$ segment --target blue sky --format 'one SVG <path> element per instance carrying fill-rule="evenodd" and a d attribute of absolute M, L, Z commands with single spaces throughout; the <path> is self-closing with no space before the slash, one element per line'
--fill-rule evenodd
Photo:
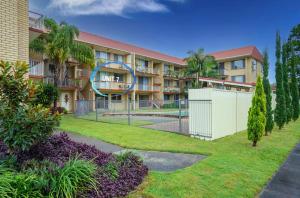
<path fill-rule="evenodd" d="M 292 27 L 300 22 L 300 0 L 29 0 L 30 4 L 30 10 L 32 10 L 54 18 L 59 21 L 63 20 L 75 25 L 82 30 L 102 35 L 114 39 L 130 43 L 179 57 L 185 57 L 188 50 L 195 50 L 198 48 L 204 48 L 207 53 L 222 50 L 240 47 L 248 45 L 255 45 L 261 51 L 267 48 L 269 52 L 271 65 L 270 72 L 270 80 L 274 83 L 274 63 L 275 34 L 278 29 L 285 40 L 288 36 L 289 32 Z"/>

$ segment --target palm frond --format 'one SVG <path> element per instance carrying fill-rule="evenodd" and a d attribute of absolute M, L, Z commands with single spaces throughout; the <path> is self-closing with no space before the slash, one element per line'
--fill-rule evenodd
<path fill-rule="evenodd" d="M 95 63 L 95 59 L 94 54 L 92 48 L 84 44 L 77 42 L 76 42 L 72 45 L 71 50 L 71 54 L 73 58 L 74 58 L 80 63 L 88 65 L 92 67 L 94 67 Z"/>
<path fill-rule="evenodd" d="M 41 38 L 37 38 L 33 40 L 32 40 L 29 45 L 29 49 L 35 53 L 43 54 L 45 51 L 45 41 Z"/>

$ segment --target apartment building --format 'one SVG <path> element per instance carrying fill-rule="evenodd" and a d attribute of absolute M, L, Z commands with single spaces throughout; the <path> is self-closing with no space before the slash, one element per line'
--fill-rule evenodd
<path fill-rule="evenodd" d="M 165 100 L 172 101 L 180 98 L 179 78 L 178 73 L 186 67 L 185 62 L 181 59 L 147 49 L 124 43 L 86 32 L 81 32 L 77 40 L 91 46 L 94 51 L 97 66 L 107 62 L 118 61 L 124 63 L 133 69 L 137 81 L 134 89 L 130 91 L 129 95 L 123 95 L 122 93 L 131 86 L 132 81 L 132 77 L 128 70 L 124 69 L 117 64 L 107 64 L 96 77 L 95 84 L 99 90 L 108 96 L 101 99 L 108 101 L 102 104 L 102 108 L 108 108 L 112 105 L 121 109 L 126 109 L 128 98 L 135 101 L 134 109 L 155 105 L 161 106 Z M 95 94 L 89 82 L 90 68 L 86 68 L 72 60 L 68 60 L 66 77 L 57 84 L 61 90 L 60 105 L 73 112 L 76 104 L 75 100 L 95 100 Z M 53 83 L 53 67 L 51 63 L 47 63 L 47 57 L 30 53 L 30 69 L 29 74 L 32 79 L 49 83 Z M 47 34 L 43 26 L 43 16 L 36 13 L 30 12 L 29 18 L 30 22 L 30 41 L 42 34 Z"/>
<path fill-rule="evenodd" d="M 28 62 L 28 56 L 29 58 L 28 51 L 29 38 L 28 21 L 28 0 L 1 0 L 0 7 L 0 45 L 1 43 L 0 50 L 0 60 L 3 60 L 13 62 L 18 61 L 23 61 Z"/>
<path fill-rule="evenodd" d="M 186 63 L 183 59 L 167 55 L 162 53 L 121 42 L 86 32 L 80 32 L 77 41 L 90 45 L 94 52 L 96 59 L 96 66 L 106 62 L 117 61 L 124 63 L 133 69 L 135 75 L 137 80 L 135 87 L 128 94 L 124 95 L 124 91 L 130 87 L 133 79 L 129 71 L 117 64 L 107 64 L 96 77 L 95 84 L 98 89 L 108 97 L 102 97 L 103 103 L 98 107 L 105 108 L 109 108 L 113 105 L 115 109 L 127 109 L 127 99 L 135 100 L 133 108 L 153 107 L 153 105 L 159 107 L 167 103 L 183 98 L 187 98 L 187 91 L 191 86 L 191 79 L 187 78 L 182 78 L 182 72 L 186 67 Z M 241 48 L 217 52 L 210 54 L 215 57 L 219 64 L 220 79 L 201 78 L 198 80 L 202 82 L 207 86 L 211 86 L 222 89 L 232 89 L 250 91 L 257 76 L 261 71 L 262 56 L 255 46 L 251 46 Z M 61 91 L 60 105 L 64 107 L 69 111 L 73 111 L 76 107 L 76 100 L 86 100 L 95 101 L 96 97 L 94 92 L 91 87 L 89 80 L 91 69 L 79 64 L 73 60 L 69 60 L 67 66 L 67 71 L 66 78 L 59 80 L 58 85 Z M 48 83 L 53 83 L 53 65 L 47 62 L 47 57 L 30 53 L 30 70 L 29 72 L 30 78 Z M 43 16 L 37 13 L 29 12 L 29 19 L 30 41 L 39 36 L 47 33 L 43 25 Z M 92 104 L 93 108 L 97 104 Z"/>
<path fill-rule="evenodd" d="M 211 53 L 211 55 L 215 57 L 219 64 L 219 70 L 221 80 L 236 82 L 241 83 L 255 83 L 258 75 L 262 74 L 262 67 L 263 57 L 259 51 L 255 46 L 248 46 L 239 48 Z"/>

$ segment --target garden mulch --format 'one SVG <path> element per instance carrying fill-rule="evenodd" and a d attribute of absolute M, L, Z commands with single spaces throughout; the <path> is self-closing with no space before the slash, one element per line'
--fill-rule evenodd
<path fill-rule="evenodd" d="M 261 193 L 259 198 L 280 198 L 284 197 L 289 198 L 299 198 L 300 196 L 300 142 L 291 153 L 285 162 L 281 167 L 278 172 L 274 175 L 272 179 L 269 183 Z"/>
<path fill-rule="evenodd" d="M 207 157 L 203 155 L 190 154 L 178 153 L 165 152 L 153 151 L 146 151 L 129 149 L 125 149 L 121 147 L 92 138 L 69 132 L 66 132 L 72 141 L 83 143 L 94 146 L 101 151 L 108 153 L 112 153 L 119 154 L 123 152 L 130 151 L 134 153 L 142 158 L 144 163 L 150 170 L 157 171 L 162 171 L 166 172 L 173 171 L 187 167 L 192 165 L 197 162 Z M 58 133 L 60 132 L 55 132 Z"/>

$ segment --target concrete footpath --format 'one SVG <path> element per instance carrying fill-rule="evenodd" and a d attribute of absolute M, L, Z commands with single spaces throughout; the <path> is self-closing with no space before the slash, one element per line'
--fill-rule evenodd
<path fill-rule="evenodd" d="M 134 153 L 142 158 L 144 163 L 150 170 L 167 172 L 172 171 L 190 166 L 205 158 L 207 156 L 201 155 L 192 154 L 174 153 L 168 152 L 150 151 L 146 151 L 130 149 L 126 149 L 109 143 L 104 142 L 100 140 L 88 137 L 83 136 L 78 134 L 67 132 L 67 133 L 72 141 L 83 143 L 94 146 L 101 151 L 109 153 L 119 154 L 123 152 L 130 151 Z M 60 132 L 55 132 L 58 133 Z"/>
<path fill-rule="evenodd" d="M 260 198 L 299 198 L 300 196 L 300 145 L 299 143 L 291 153 L 285 162 L 274 176 L 267 186 L 265 188 L 260 195 Z"/>

